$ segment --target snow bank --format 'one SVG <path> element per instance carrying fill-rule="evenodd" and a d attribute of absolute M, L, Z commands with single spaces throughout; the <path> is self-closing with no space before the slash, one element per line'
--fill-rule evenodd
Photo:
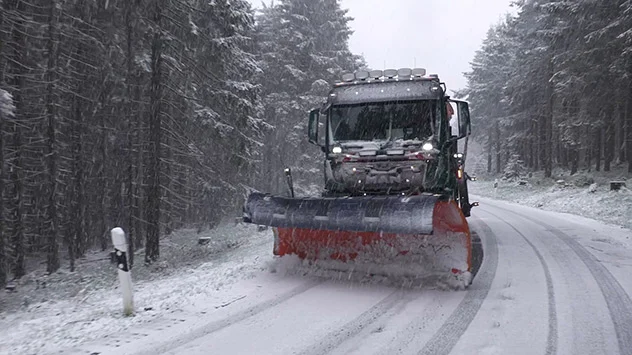
<path fill-rule="evenodd" d="M 203 235 L 211 241 L 206 245 L 198 245 L 199 234 L 192 230 L 179 231 L 169 238 L 161 241 L 161 262 L 148 267 L 138 264 L 142 259 L 142 253 L 136 256 L 137 263 L 132 272 L 136 313 L 133 317 L 122 317 L 122 297 L 116 283 L 116 269 L 106 260 L 99 260 L 83 263 L 75 273 L 60 272 L 44 278 L 42 271 L 32 272 L 18 284 L 15 292 L 1 295 L 5 305 L 11 305 L 11 311 L 0 314 L 0 353 L 39 354 L 50 353 L 73 347 L 151 322 L 188 305 L 196 298 L 207 297 L 218 289 L 250 276 L 261 269 L 260 255 L 270 255 L 272 237 L 269 231 L 258 232 L 255 226 L 239 225 L 225 225 Z"/>
<path fill-rule="evenodd" d="M 509 201 L 546 210 L 575 214 L 632 229 L 632 178 L 627 177 L 628 187 L 618 191 L 609 191 L 609 180 L 625 180 L 627 175 L 622 171 L 615 171 L 610 173 L 581 173 L 574 176 L 559 174 L 552 179 L 545 179 L 538 175 L 532 177 L 509 181 L 500 179 L 483 179 L 467 184 L 471 194 Z M 497 187 L 493 186 L 497 183 Z"/>

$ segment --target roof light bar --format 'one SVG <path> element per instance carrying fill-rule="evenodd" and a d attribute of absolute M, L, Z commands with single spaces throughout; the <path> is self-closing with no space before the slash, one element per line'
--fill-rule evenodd
<path fill-rule="evenodd" d="M 397 70 L 393 69 L 387 69 L 386 71 L 385 69 L 383 73 L 386 78 L 390 79 L 394 78 L 398 74 Z"/>
<path fill-rule="evenodd" d="M 355 74 L 355 79 L 360 80 L 365 80 L 369 78 L 370 77 L 370 73 L 369 72 L 365 70 L 360 70 L 362 71 L 357 71 Z"/>
<path fill-rule="evenodd" d="M 402 68 L 397 71 L 397 73 L 399 78 L 402 79 L 410 78 L 412 74 L 412 70 L 409 68 Z"/>
<path fill-rule="evenodd" d="M 412 75 L 415 77 L 422 77 L 426 75 L 426 69 L 422 68 L 414 68 L 416 69 L 412 69 Z"/>
<path fill-rule="evenodd" d="M 342 75 L 342 81 L 345 82 L 350 82 L 354 81 L 355 77 L 355 74 L 353 73 L 346 73 Z"/>
<path fill-rule="evenodd" d="M 378 79 L 384 76 L 384 74 L 382 70 L 374 70 L 369 73 L 370 78 L 374 79 Z"/>
<path fill-rule="evenodd" d="M 342 80 L 336 83 L 336 85 L 343 85 L 349 83 L 360 81 L 367 81 L 383 79 L 390 79 L 403 80 L 415 78 L 423 78 L 426 74 L 426 69 L 422 68 L 416 68 L 412 69 L 408 68 L 399 68 L 401 69 L 372 70 L 373 71 L 363 70 L 359 70 L 354 73 L 346 73 L 342 75 Z M 428 76 L 432 79 L 439 79 L 437 74 L 431 74 Z"/>

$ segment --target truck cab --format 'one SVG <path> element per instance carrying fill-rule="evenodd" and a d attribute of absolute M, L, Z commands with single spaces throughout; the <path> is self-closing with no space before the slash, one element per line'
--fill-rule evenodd
<path fill-rule="evenodd" d="M 361 71 L 343 76 L 342 82 L 335 84 L 323 106 L 310 112 L 309 131 L 309 141 L 320 146 L 325 155 L 324 166 L 325 190 L 323 196 L 344 196 L 434 193 L 439 194 L 451 193 L 458 199 L 457 152 L 457 141 L 468 136 L 470 132 L 469 111 L 468 105 L 465 101 L 451 100 L 445 93 L 445 86 L 437 76 L 427 76 L 422 68 L 379 71 Z"/>

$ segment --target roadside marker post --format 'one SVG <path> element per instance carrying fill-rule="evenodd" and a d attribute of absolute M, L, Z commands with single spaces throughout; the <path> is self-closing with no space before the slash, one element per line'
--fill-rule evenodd
<path fill-rule="evenodd" d="M 125 233 L 122 228 L 116 227 L 111 230 L 111 236 L 115 254 L 119 279 L 123 296 L 123 310 L 125 316 L 131 316 L 134 312 L 131 274 L 129 266 L 129 261 L 127 255 L 128 247 Z"/>

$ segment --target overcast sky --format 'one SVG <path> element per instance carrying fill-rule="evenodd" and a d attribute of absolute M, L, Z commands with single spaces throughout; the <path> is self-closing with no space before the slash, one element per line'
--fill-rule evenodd
<path fill-rule="evenodd" d="M 352 52 L 364 55 L 370 67 L 376 69 L 410 67 L 416 66 L 426 68 L 429 73 L 437 73 L 447 85 L 449 90 L 463 88 L 467 83 L 462 73 L 470 69 L 469 64 L 491 25 L 498 23 L 505 13 L 512 11 L 509 0 L 342 0 L 342 7 L 349 9 L 349 15 L 355 19 L 350 25 L 355 32 L 349 41 Z M 260 7 L 261 0 L 250 0 L 255 6 Z"/>

